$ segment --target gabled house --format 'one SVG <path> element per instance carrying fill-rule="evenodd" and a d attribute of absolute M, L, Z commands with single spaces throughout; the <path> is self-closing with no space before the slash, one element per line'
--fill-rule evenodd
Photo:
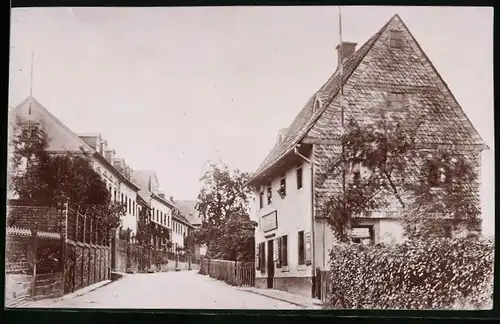
<path fill-rule="evenodd" d="M 151 217 L 150 221 L 154 224 L 159 231 L 167 232 L 169 233 L 170 241 L 172 240 L 172 213 L 174 208 L 174 204 L 166 199 L 164 193 L 160 192 L 159 187 L 159 182 L 155 171 L 147 170 L 134 170 L 131 175 L 133 180 L 139 185 L 140 189 L 141 189 L 139 195 L 149 202 L 150 205 Z M 152 236 L 152 244 L 158 248 L 167 243 L 165 235 L 160 237 Z"/>
<path fill-rule="evenodd" d="M 188 219 L 189 212 L 194 212 L 192 211 L 186 210 L 185 205 L 179 204 L 179 202 L 174 200 L 174 199 L 171 195 L 170 200 L 175 206 L 175 207 L 172 219 L 172 242 L 174 245 L 174 252 L 176 248 L 183 249 L 186 245 L 186 240 L 189 235 L 192 234 L 194 227 Z"/>
<path fill-rule="evenodd" d="M 450 90 L 399 16 L 395 15 L 374 35 L 358 49 L 356 43 L 344 42 L 337 46 L 338 54 L 337 69 L 330 78 L 309 100 L 288 128 L 279 131 L 276 144 L 260 166 L 252 175 L 249 182 L 256 198 L 255 219 L 259 221 L 255 236 L 256 246 L 256 287 L 284 290 L 308 296 L 313 293 L 316 269 L 328 269 L 329 251 L 334 243 L 333 234 L 321 212 L 322 207 L 329 196 L 342 191 L 341 179 L 330 177 L 326 171 L 332 158 L 341 154 L 340 138 L 341 132 L 341 100 L 339 92 L 343 86 L 343 108 L 345 118 L 367 119 L 376 118 L 382 108 L 407 119 L 421 117 L 422 124 L 417 135 L 421 148 L 428 150 L 457 150 L 475 164 L 475 172 L 480 173 L 480 153 L 487 147 L 467 117 Z M 354 228 L 352 233 L 356 241 L 374 244 L 388 240 L 394 242 L 402 239 L 402 227 L 390 210 L 376 212 L 359 220 L 359 228 Z M 469 198 L 479 203 L 479 183 L 470 183 Z"/>
<path fill-rule="evenodd" d="M 122 196 L 124 192 L 128 192 L 128 201 L 122 200 L 127 206 L 127 214 L 122 221 L 134 231 L 136 227 L 136 223 L 135 218 L 137 214 L 134 208 L 136 197 L 139 187 L 131 181 L 131 179 L 118 170 L 113 166 L 114 150 L 107 148 L 107 143 L 103 140 L 99 134 L 79 136 L 71 130 L 65 125 L 34 98 L 30 96 L 9 112 L 9 127 L 13 130 L 18 117 L 31 129 L 35 129 L 43 130 L 47 135 L 49 141 L 47 151 L 54 154 L 69 152 L 78 153 L 82 150 L 90 154 L 93 162 L 94 170 L 100 175 L 107 186 L 111 194 L 111 199 L 118 200 L 117 197 Z"/>
<path fill-rule="evenodd" d="M 197 202 L 194 200 L 184 200 L 180 201 L 174 201 L 178 207 L 180 211 L 190 223 L 192 227 L 191 232 L 201 227 L 202 223 L 202 219 L 200 213 L 197 211 L 196 206 Z M 194 249 L 194 259 L 198 259 L 206 254 L 207 247 L 205 245 L 199 246 L 201 245 L 195 245 Z"/>
<path fill-rule="evenodd" d="M 133 183 L 131 176 L 132 169 L 126 164 L 124 159 L 118 158 L 114 149 L 109 148 L 107 141 L 103 139 L 101 134 L 96 133 L 94 134 L 78 134 L 79 137 L 101 156 L 105 158 L 107 162 L 113 166 L 113 169 L 109 168 L 102 169 L 99 165 L 96 171 L 100 174 L 110 190 L 112 194 L 112 201 L 124 203 L 126 207 L 126 214 L 123 218 L 122 223 L 122 230 L 131 230 L 131 235 L 135 235 L 137 231 L 138 211 L 137 197 L 139 189 L 138 185 Z M 117 172 L 122 176 L 119 177 L 115 176 Z"/>

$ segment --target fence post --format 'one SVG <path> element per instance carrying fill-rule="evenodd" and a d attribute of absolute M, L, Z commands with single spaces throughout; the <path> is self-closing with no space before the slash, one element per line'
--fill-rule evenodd
<path fill-rule="evenodd" d="M 64 219 L 64 223 L 62 227 L 60 235 L 61 241 L 61 261 L 62 277 L 61 288 L 62 294 L 64 294 L 66 277 L 66 261 L 67 257 L 66 244 L 67 233 L 68 221 L 68 205 L 67 201 L 64 205 L 64 209 L 62 211 L 62 219 Z"/>
<path fill-rule="evenodd" d="M 32 276 L 32 287 L 31 295 L 32 297 L 36 297 L 36 268 L 38 255 L 38 247 L 37 230 L 32 230 L 31 233 L 31 237 L 32 257 L 32 263 L 33 267 Z"/>

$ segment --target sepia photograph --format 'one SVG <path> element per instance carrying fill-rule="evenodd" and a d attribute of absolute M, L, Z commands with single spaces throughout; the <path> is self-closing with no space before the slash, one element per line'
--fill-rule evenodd
<path fill-rule="evenodd" d="M 7 192 L 5 259 L 5 308 L 95 309 L 370 310 L 493 310 L 494 244 L 495 231 L 494 174 L 493 7 L 325 6 L 200 6 L 196 7 L 27 7 L 11 9 L 9 76 Z"/>

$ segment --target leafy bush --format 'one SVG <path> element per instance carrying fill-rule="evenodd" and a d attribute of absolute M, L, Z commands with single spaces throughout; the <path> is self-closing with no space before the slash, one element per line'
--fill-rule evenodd
<path fill-rule="evenodd" d="M 459 309 L 469 308 L 474 309 L 492 307 L 493 285 L 494 245 L 493 239 L 475 237 L 451 239 L 436 238 L 423 241 L 409 240 L 399 244 L 387 246 L 366 246 L 359 244 L 343 244 L 335 245 L 331 252 L 330 288 L 326 308 L 369 309 Z"/>

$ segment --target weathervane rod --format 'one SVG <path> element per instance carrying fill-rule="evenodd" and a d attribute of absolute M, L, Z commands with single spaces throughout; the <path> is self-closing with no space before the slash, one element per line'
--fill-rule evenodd
<path fill-rule="evenodd" d="M 34 50 L 32 47 L 31 58 L 31 62 L 30 79 L 30 96 L 32 96 L 33 87 L 33 83 L 34 67 Z"/>
<path fill-rule="evenodd" d="M 33 91 L 33 83 L 34 65 L 34 48 L 32 47 L 31 55 L 31 59 L 30 76 L 30 98 L 32 97 Z M 31 101 L 30 99 L 29 110 L 29 114 L 31 114 Z"/>
<path fill-rule="evenodd" d="M 342 129 L 344 126 L 344 120 L 343 99 L 343 68 L 343 46 L 342 41 L 343 43 L 342 32 L 342 6 L 338 6 L 339 18 L 339 36 L 340 42 L 339 55 L 341 56 L 340 61 L 339 71 L 340 75 L 340 97 L 341 117 L 341 123 Z"/>

